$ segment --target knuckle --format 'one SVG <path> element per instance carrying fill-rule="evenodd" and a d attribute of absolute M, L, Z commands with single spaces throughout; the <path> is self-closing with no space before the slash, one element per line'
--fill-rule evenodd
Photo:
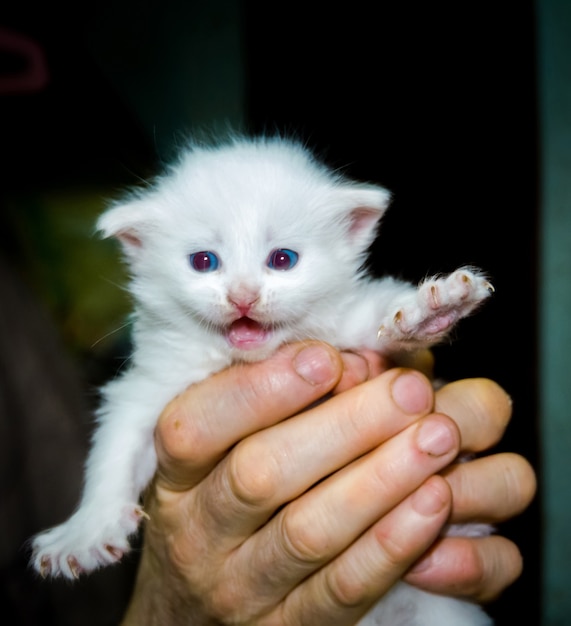
<path fill-rule="evenodd" d="M 247 595 L 241 583 L 225 579 L 222 584 L 215 585 L 203 598 L 202 601 L 207 611 L 207 613 L 222 623 L 246 623 L 251 616 L 248 610 L 248 603 L 245 599 Z"/>
<path fill-rule="evenodd" d="M 359 576 L 353 576 L 346 570 L 334 568 L 325 575 L 325 592 L 331 603 L 334 607 L 341 610 L 354 608 L 360 606 L 367 598 L 367 587 Z"/>
<path fill-rule="evenodd" d="M 402 568 L 402 564 L 411 560 L 410 546 L 405 544 L 400 540 L 402 537 L 401 533 L 396 533 L 391 529 L 385 528 L 383 524 L 373 528 L 373 536 L 383 555 L 383 559 L 386 563 L 386 567 L 390 570 L 394 568 Z"/>
<path fill-rule="evenodd" d="M 231 491 L 236 499 L 244 505 L 254 507 L 263 507 L 273 500 L 282 481 L 282 473 L 280 463 L 273 450 L 255 438 L 250 438 L 239 443 L 231 454 L 230 459 L 228 480 Z"/>
<path fill-rule="evenodd" d="M 307 565 L 312 565 L 322 562 L 327 556 L 328 549 L 332 543 L 327 533 L 323 530 L 322 525 L 313 520 L 308 520 L 304 512 L 296 510 L 294 505 L 290 505 L 282 516 L 280 528 L 284 549 L 295 562 Z"/>

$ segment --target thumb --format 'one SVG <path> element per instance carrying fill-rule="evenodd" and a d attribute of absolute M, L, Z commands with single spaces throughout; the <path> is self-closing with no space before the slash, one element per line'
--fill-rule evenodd
<path fill-rule="evenodd" d="M 159 419 L 155 435 L 155 441 L 159 463 L 158 480 L 161 486 L 179 491 L 190 488 L 200 481 L 232 446 L 245 437 L 295 414 L 330 391 L 341 379 L 344 366 L 340 354 L 329 345 L 313 341 L 284 346 L 266 361 L 248 364 L 237 364 L 202 381 L 191 386 L 167 405 Z"/>

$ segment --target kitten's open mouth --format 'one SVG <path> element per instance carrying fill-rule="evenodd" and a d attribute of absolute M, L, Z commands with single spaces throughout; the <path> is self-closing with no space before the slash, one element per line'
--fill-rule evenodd
<path fill-rule="evenodd" d="M 235 348 L 242 350 L 252 350 L 261 347 L 267 340 L 271 334 L 271 329 L 263 326 L 258 322 L 248 317 L 242 317 L 231 323 L 227 334 L 227 338 L 230 344 Z"/>

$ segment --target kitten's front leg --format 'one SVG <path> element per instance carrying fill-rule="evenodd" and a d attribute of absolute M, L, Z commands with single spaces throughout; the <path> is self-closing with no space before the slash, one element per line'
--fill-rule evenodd
<path fill-rule="evenodd" d="M 139 494 L 154 474 L 156 463 L 153 434 L 158 415 L 166 403 L 174 393 L 148 384 L 143 386 L 127 374 L 124 378 L 114 382 L 106 389 L 107 401 L 102 407 L 99 426 L 96 431 L 86 466 L 85 485 L 79 508 L 66 522 L 36 536 L 32 543 L 34 568 L 43 576 L 62 576 L 72 579 L 98 568 L 118 561 L 129 549 L 128 537 L 137 531 L 140 521 L 145 515 L 139 503 Z"/>
<path fill-rule="evenodd" d="M 378 331 L 378 343 L 380 348 L 386 347 L 390 350 L 428 347 L 436 343 L 446 336 L 457 322 L 474 311 L 494 290 L 490 282 L 476 270 L 469 268 L 460 268 L 448 276 L 431 278 L 424 281 L 417 288 L 399 294 L 392 300 L 385 316 L 381 319 Z"/>

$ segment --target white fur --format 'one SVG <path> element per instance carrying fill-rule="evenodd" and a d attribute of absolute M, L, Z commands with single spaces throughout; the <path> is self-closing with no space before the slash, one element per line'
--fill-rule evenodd
<path fill-rule="evenodd" d="M 167 402 L 183 389 L 234 362 L 265 359 L 283 342 L 315 337 L 346 349 L 371 348 L 387 354 L 429 346 L 444 338 L 456 322 L 473 311 L 491 293 L 491 286 L 478 271 L 463 267 L 447 277 L 428 279 L 418 287 L 392 278 L 372 280 L 360 270 L 391 196 L 385 189 L 344 179 L 316 161 L 300 144 L 276 138 L 251 140 L 236 138 L 216 147 L 189 146 L 175 165 L 149 189 L 135 193 L 103 214 L 97 225 L 104 235 L 119 238 L 132 273 L 130 290 L 134 298 L 134 352 L 129 370 L 104 388 L 97 429 L 86 467 L 85 489 L 78 509 L 67 522 L 36 537 L 33 542 L 33 565 L 41 574 L 71 578 L 115 561 L 129 549 L 128 540 L 144 515 L 138 499 L 157 467 L 152 435 L 158 416 Z M 489 623 L 480 608 L 466 602 L 427 594 L 401 582 L 360 624 L 452 625 Z M 296 265 L 285 272 L 268 267 L 267 258 L 274 249 L 294 250 L 300 257 Z M 189 254 L 201 251 L 214 251 L 221 263 L 215 272 L 198 272 L 189 265 Z M 268 331 L 266 339 L 245 350 L 245 330 L 236 319 L 246 316 Z M 230 343 L 229 327 L 236 323 L 238 342 Z"/>

